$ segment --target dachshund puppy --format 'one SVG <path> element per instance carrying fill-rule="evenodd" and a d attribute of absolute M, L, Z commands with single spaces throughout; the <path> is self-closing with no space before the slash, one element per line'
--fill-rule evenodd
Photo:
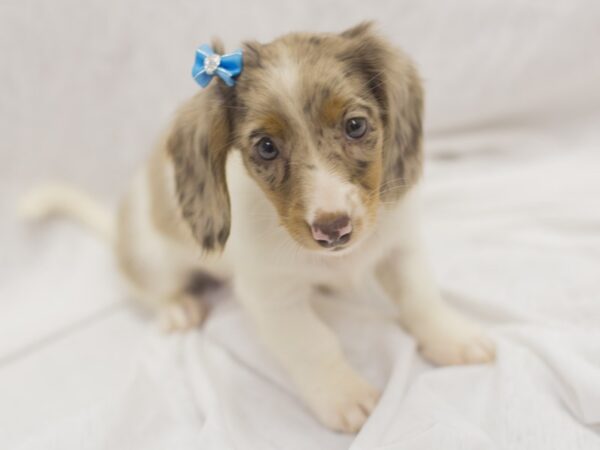
<path fill-rule="evenodd" d="M 421 174 L 423 93 L 419 77 L 409 58 L 376 33 L 370 24 L 361 24 L 340 34 L 288 34 L 267 44 L 244 43 L 244 67 L 232 87 L 217 78 L 180 108 L 171 126 L 125 196 L 116 219 L 102 212 L 84 195 L 63 187 L 41 192 L 28 200 L 28 212 L 40 215 L 60 209 L 95 227 L 113 242 L 121 269 L 140 299 L 157 310 L 168 328 L 194 327 L 204 317 L 205 305 L 189 288 L 192 277 L 199 272 L 232 282 L 238 300 L 245 308 L 263 342 L 297 387 L 298 393 L 322 423 L 335 430 L 352 433 L 360 429 L 377 403 L 379 393 L 347 361 L 335 336 L 313 311 L 310 302 L 316 286 L 355 287 L 368 275 L 374 275 L 399 310 L 402 325 L 414 336 L 423 355 L 435 364 L 485 363 L 494 359 L 494 345 L 476 325 L 444 303 L 433 280 L 418 235 L 416 187 Z M 212 47 L 220 54 L 224 48 L 217 41 Z"/>

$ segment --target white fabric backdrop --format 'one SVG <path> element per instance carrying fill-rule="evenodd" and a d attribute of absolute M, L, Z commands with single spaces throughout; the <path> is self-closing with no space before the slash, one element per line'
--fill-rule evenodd
<path fill-rule="evenodd" d="M 600 106 L 600 4 L 592 0 L 527 2 L 513 0 L 289 2 L 265 0 L 251 2 L 7 0 L 0 3 L 0 256 L 0 448 L 113 449 L 123 448 L 426 449 L 600 449 Z M 74 225 L 57 222 L 37 230 L 22 226 L 14 217 L 14 200 L 22 190 L 49 177 L 70 180 L 113 203 L 176 106 L 197 89 L 189 75 L 194 46 L 217 34 L 233 49 L 242 38 L 266 40 L 292 30 L 339 31 L 363 19 L 376 19 L 382 31 L 414 57 L 426 82 L 428 164 L 424 189 L 427 238 L 438 280 L 450 300 L 489 325 L 499 344 L 499 362 L 491 367 L 431 368 L 415 352 L 412 340 L 381 313 L 387 307 L 371 293 L 357 293 L 356 299 L 322 300 L 319 307 L 337 329 L 354 364 L 385 392 L 381 404 L 358 437 L 333 434 L 319 426 L 296 400 L 285 379 L 264 354 L 236 303 L 223 291 L 205 328 L 185 336 L 161 337 L 143 318 L 128 309 L 108 250 Z"/>

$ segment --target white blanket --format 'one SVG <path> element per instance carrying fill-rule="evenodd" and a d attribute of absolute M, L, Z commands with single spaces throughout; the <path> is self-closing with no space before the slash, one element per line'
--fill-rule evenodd
<path fill-rule="evenodd" d="M 493 174 L 459 160 L 436 165 L 439 180 L 431 180 L 425 196 L 432 256 L 442 288 L 453 303 L 489 324 L 499 346 L 498 361 L 493 366 L 434 368 L 424 363 L 415 351 L 414 343 L 386 313 L 385 303 L 365 294 L 356 300 L 324 298 L 319 303 L 320 309 L 342 336 L 344 347 L 357 368 L 384 392 L 380 403 L 358 437 L 346 436 L 327 431 L 314 420 L 294 394 L 293 389 L 257 343 L 252 328 L 238 306 L 223 292 L 204 329 L 182 336 L 165 337 L 148 328 L 132 370 L 123 373 L 123 386 L 114 394 L 23 446 L 28 449 L 267 449 L 489 449 L 600 449 L 600 279 L 598 272 L 600 253 L 600 211 L 588 201 L 600 192 L 597 170 L 600 164 L 599 152 L 576 148 L 567 155 L 523 160 L 507 158 L 498 160 Z"/>
<path fill-rule="evenodd" d="M 8 3 L 0 17 L 3 57 L 11 61 L 10 70 L 0 71 L 2 146 L 0 165 L 3 187 L 1 195 L 3 264 L 0 278 L 0 448 L 67 450 L 174 449 L 461 449 L 600 449 L 600 126 L 600 59 L 598 55 L 600 7 L 593 1 L 544 3 L 472 1 L 455 2 L 382 2 L 375 8 L 359 2 L 283 6 L 273 1 L 214 7 L 171 2 L 156 6 L 113 1 L 87 5 L 64 0 L 25 6 L 25 2 Z M 383 391 L 382 400 L 358 436 L 335 434 L 317 423 L 296 396 L 286 378 L 261 347 L 248 320 L 226 289 L 215 295 L 213 311 L 202 329 L 183 335 L 165 337 L 125 304 L 107 249 L 71 225 L 55 223 L 41 230 L 26 230 L 13 218 L 12 203 L 18 192 L 35 181 L 56 173 L 113 198 L 177 101 L 194 90 L 178 87 L 188 79 L 179 73 L 189 65 L 189 47 L 215 33 L 233 42 L 242 37 L 268 38 L 291 29 L 339 29 L 366 16 L 379 18 L 384 32 L 409 49 L 421 67 L 428 89 L 428 163 L 423 189 L 425 234 L 437 280 L 449 301 L 487 325 L 498 344 L 498 361 L 490 366 L 435 368 L 422 361 L 411 338 L 395 322 L 389 305 L 374 286 L 352 298 L 320 298 L 316 307 L 338 332 L 350 360 L 360 372 Z M 231 27 L 210 25 L 225 14 L 233 14 Z M 33 59 L 38 46 L 48 53 Z M 89 51 L 97 61 L 85 62 Z M 348 15 L 339 23 L 340 10 Z"/>

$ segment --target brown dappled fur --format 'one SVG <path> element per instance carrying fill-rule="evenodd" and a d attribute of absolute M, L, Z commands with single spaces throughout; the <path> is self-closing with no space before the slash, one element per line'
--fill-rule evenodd
<path fill-rule="evenodd" d="M 305 220 L 307 188 L 306 175 L 318 162 L 358 187 L 370 221 L 374 221 L 381 202 L 395 201 L 417 181 L 421 171 L 422 157 L 421 153 L 423 94 L 417 72 L 408 58 L 376 33 L 370 23 L 363 23 L 340 34 L 288 34 L 268 44 L 249 42 L 244 45 L 244 69 L 231 89 L 216 79 L 181 108 L 165 143 L 174 164 L 177 194 L 182 216 L 205 251 L 222 250 L 229 235 L 231 213 L 225 174 L 226 155 L 232 147 L 241 151 L 246 169 L 276 208 L 281 222 L 293 238 L 306 247 L 316 248 Z M 368 118 L 369 130 L 363 140 L 349 141 L 344 135 L 344 122 L 354 114 Z M 264 161 L 257 155 L 256 144 L 264 135 L 272 138 L 281 153 L 275 161 Z M 296 90 L 291 93 L 279 73 L 289 64 L 293 65 Z M 218 43 L 215 50 L 222 52 L 222 46 Z"/>
<path fill-rule="evenodd" d="M 225 165 L 228 151 L 232 144 L 229 125 L 224 105 L 214 88 L 199 93 L 194 97 L 180 110 L 167 140 L 166 146 L 174 164 L 176 191 L 182 215 L 191 227 L 193 235 L 205 251 L 209 251 L 223 248 L 230 232 L 230 203 L 228 191 L 226 186 Z"/>

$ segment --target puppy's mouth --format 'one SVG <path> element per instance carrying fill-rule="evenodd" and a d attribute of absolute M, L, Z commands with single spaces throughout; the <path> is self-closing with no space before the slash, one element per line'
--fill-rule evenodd
<path fill-rule="evenodd" d="M 338 251 L 350 245 L 352 238 L 352 231 L 350 233 L 337 237 L 332 240 L 325 240 L 317 239 L 316 242 L 323 248 L 327 250 L 334 251 Z"/>
<path fill-rule="evenodd" d="M 340 255 L 345 254 L 351 252 L 355 244 L 351 243 L 347 243 L 349 244 L 335 246 L 330 249 L 329 248 L 329 253 L 333 253 L 337 255 Z"/>
<path fill-rule="evenodd" d="M 351 237 L 346 243 L 334 245 L 326 248 L 324 247 L 315 248 L 314 252 L 321 255 L 334 257 L 337 256 L 343 256 L 352 253 L 358 246 L 359 239 Z"/>

